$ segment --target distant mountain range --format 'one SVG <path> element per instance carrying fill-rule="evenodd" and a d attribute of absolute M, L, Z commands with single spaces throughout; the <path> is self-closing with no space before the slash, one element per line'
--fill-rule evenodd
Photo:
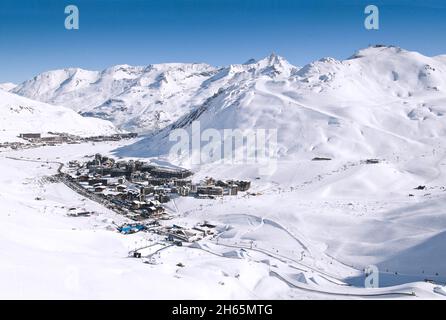
<path fill-rule="evenodd" d="M 109 120 L 121 129 L 146 133 L 151 133 L 150 137 L 131 147 L 127 151 L 133 154 L 166 153 L 171 144 L 167 139 L 167 134 L 172 127 L 190 129 L 191 120 L 200 120 L 202 129 L 210 128 L 223 129 L 278 128 L 279 156 L 311 154 L 330 157 L 372 156 L 406 150 L 420 149 L 444 139 L 446 132 L 446 56 L 428 57 L 396 47 L 378 45 L 360 50 L 348 59 L 341 61 L 331 58 L 324 58 L 300 68 L 292 65 L 285 59 L 274 54 L 258 61 L 252 59 L 245 63 L 219 68 L 204 64 L 169 63 L 137 67 L 125 65 L 112 67 L 100 72 L 77 69 L 68 69 L 45 72 L 16 86 L 11 86 L 10 92 L 43 102 L 68 107 L 83 115 Z M 151 146 L 150 153 L 146 147 L 149 142 Z"/>
<path fill-rule="evenodd" d="M 298 69 L 282 58 L 275 55 L 271 56 L 257 62 L 252 60 L 242 65 L 233 65 L 223 68 L 218 68 L 203 64 L 170 63 L 150 65 L 146 67 L 137 67 L 126 65 L 115 66 L 102 71 L 91 71 L 75 68 L 51 71 L 43 73 L 10 89 L 14 93 L 36 100 L 52 104 L 66 106 L 86 116 L 92 116 L 112 121 L 117 126 L 126 130 L 142 132 L 150 132 L 165 127 L 204 102 L 222 89 L 236 86 L 244 80 L 257 78 L 263 76 L 272 78 L 289 76 Z"/>

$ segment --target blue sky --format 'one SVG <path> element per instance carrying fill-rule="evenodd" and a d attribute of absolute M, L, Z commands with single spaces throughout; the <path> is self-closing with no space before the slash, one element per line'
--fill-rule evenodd
<path fill-rule="evenodd" d="M 172 62 L 205 62 L 215 65 L 244 62 L 250 58 L 261 58 L 272 52 L 282 55 L 295 65 L 302 65 L 325 56 L 330 56 L 340 59 L 347 58 L 360 48 L 377 43 L 393 44 L 428 55 L 446 54 L 446 3 L 440 0 L 401 0 L 397 1 L 325 0 L 152 0 L 0 0 L 0 82 L 20 82 L 46 70 L 69 67 L 79 67 L 98 70 L 117 64 L 147 65 L 151 63 Z M 80 11 L 80 30 L 69 31 L 64 28 L 64 7 L 69 4 L 76 4 Z M 380 10 L 380 30 L 368 31 L 363 26 L 365 17 L 364 10 L 367 4 L 376 4 Z"/>

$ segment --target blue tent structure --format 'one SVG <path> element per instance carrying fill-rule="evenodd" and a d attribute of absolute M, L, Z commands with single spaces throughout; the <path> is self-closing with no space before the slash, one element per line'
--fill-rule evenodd
<path fill-rule="evenodd" d="M 127 224 L 118 228 L 118 231 L 121 233 L 126 234 L 130 234 L 146 230 L 146 226 L 145 226 L 141 224 Z"/>

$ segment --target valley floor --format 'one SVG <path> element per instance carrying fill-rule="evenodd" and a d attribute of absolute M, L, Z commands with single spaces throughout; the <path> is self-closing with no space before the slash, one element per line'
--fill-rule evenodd
<path fill-rule="evenodd" d="M 391 158 L 373 166 L 356 161 L 283 161 L 279 163 L 277 172 L 269 177 L 258 177 L 256 169 L 248 166 L 230 167 L 215 165 L 202 166 L 193 179 L 200 179 L 208 175 L 218 178 L 247 178 L 252 180 L 252 195 L 245 194 L 214 200 L 207 200 L 184 197 L 175 199 L 167 204 L 167 209 L 175 216 L 173 223 L 189 226 L 204 220 L 216 223 L 221 232 L 218 238 L 178 247 L 159 244 L 162 239 L 150 233 L 123 235 L 115 231 L 115 225 L 126 222 L 125 218 L 79 195 L 61 183 L 52 183 L 46 178 L 56 173 L 59 162 L 66 162 L 99 152 L 106 154 L 119 147 L 121 142 L 65 145 L 24 150 L 0 152 L 0 201 L 2 210 L 0 216 L 0 298 L 51 299 L 371 299 L 445 299 L 438 287 L 446 282 L 446 255 L 444 248 L 446 233 L 446 159 L 441 156 L 424 157 L 422 165 L 416 160 L 399 161 Z M 380 271 L 380 288 L 364 288 L 363 269 L 373 263 Z M 154 253 L 150 264 L 127 256 L 134 247 L 151 246 L 158 249 L 149 249 L 145 254 Z M 68 217 L 69 209 L 74 207 L 96 212 L 91 217 Z M 426 190 L 413 190 L 420 184 L 426 184 Z M 436 284 L 426 283 L 425 279 L 433 280 Z"/>

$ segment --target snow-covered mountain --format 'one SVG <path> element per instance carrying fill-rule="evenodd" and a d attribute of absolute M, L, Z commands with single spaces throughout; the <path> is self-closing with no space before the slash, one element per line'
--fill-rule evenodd
<path fill-rule="evenodd" d="M 199 120 L 203 131 L 208 128 L 250 129 L 263 128 L 278 129 L 278 156 L 300 156 L 305 158 L 316 156 L 349 158 L 354 157 L 376 157 L 381 155 L 420 151 L 433 148 L 444 141 L 446 130 L 446 56 L 430 57 L 391 46 L 374 46 L 359 51 L 349 59 L 338 61 L 332 58 L 325 58 L 298 69 L 291 70 L 283 59 L 271 56 L 265 63 L 276 59 L 286 66 L 279 73 L 281 77 L 271 77 L 271 68 L 254 68 L 256 76 L 247 76 L 251 69 L 245 65 L 231 66 L 214 75 L 213 80 L 233 72 L 231 80 L 226 82 L 216 94 L 158 134 L 125 150 L 132 154 L 147 155 L 166 154 L 174 142 L 168 142 L 168 134 L 171 128 L 183 128 L 190 130 L 192 120 Z"/>
<path fill-rule="evenodd" d="M 341 61 L 331 58 L 324 58 L 300 68 L 295 67 L 281 57 L 273 54 L 259 61 L 250 60 L 246 63 L 217 68 L 204 64 L 157 64 L 146 67 L 116 66 L 100 72 L 77 69 L 67 69 L 46 72 L 15 87 L 12 92 L 37 100 L 69 107 L 82 114 L 110 120 L 119 127 L 129 130 L 158 133 L 153 137 L 129 149 L 135 155 L 150 155 L 166 153 L 172 144 L 167 141 L 167 134 L 172 127 L 190 128 L 191 120 L 199 120 L 202 128 L 233 129 L 278 128 L 279 156 L 325 156 L 329 157 L 374 156 L 402 151 L 424 149 L 427 140 L 439 141 L 446 133 L 445 117 L 446 87 L 446 56 L 428 57 L 396 47 L 379 45 L 360 50 L 348 59 Z M 149 153 L 146 149 L 149 143 L 151 147 Z"/>
<path fill-rule="evenodd" d="M 11 141 L 20 133 L 35 132 L 39 133 L 54 132 L 68 133 L 83 136 L 91 136 L 116 133 L 117 131 L 113 124 L 105 120 L 93 118 L 83 117 L 71 109 L 64 107 L 50 105 L 45 103 L 39 102 L 4 91 L 0 89 L 0 140 Z"/>
<path fill-rule="evenodd" d="M 15 88 L 17 85 L 13 83 L 8 82 L 6 83 L 0 83 L 0 90 L 9 91 Z"/>
<path fill-rule="evenodd" d="M 251 60 L 244 64 L 230 66 L 223 68 L 218 68 L 205 64 L 170 63 L 150 65 L 146 67 L 137 67 L 126 65 L 115 66 L 99 72 L 80 69 L 68 69 L 45 72 L 15 87 L 12 91 L 20 95 L 43 102 L 69 107 L 84 115 L 97 117 L 112 121 L 115 125 L 124 129 L 135 131 L 151 131 L 163 128 L 201 104 L 207 99 L 226 86 L 236 84 L 245 79 L 263 76 L 274 78 L 281 76 L 288 76 L 298 69 L 279 56 L 274 54 L 260 61 Z"/>

